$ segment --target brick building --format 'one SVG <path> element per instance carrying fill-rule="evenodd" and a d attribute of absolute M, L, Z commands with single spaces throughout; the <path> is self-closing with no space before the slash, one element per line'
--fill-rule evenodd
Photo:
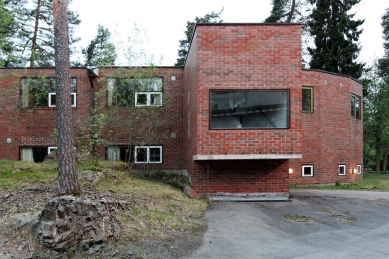
<path fill-rule="evenodd" d="M 94 139 L 104 139 L 93 146 L 99 157 L 111 160 L 132 160 L 134 170 L 174 170 L 189 173 L 195 191 L 201 194 L 218 195 L 236 194 L 254 196 L 269 194 L 287 197 L 290 184 L 329 184 L 362 180 L 363 155 L 362 86 L 360 82 L 349 77 L 316 70 L 301 69 L 301 24 L 197 24 L 194 35 L 184 67 L 159 67 L 143 78 L 133 71 L 145 71 L 149 68 L 101 68 L 94 70 L 79 68 L 71 68 L 74 135 L 77 150 Z M 6 158 L 39 161 L 56 146 L 55 135 L 55 88 L 53 84 L 54 68 L 41 69 L 1 69 L 0 87 L 3 91 L 0 118 L 0 129 L 3 140 L 0 145 L 0 159 Z M 111 110 L 118 119 L 98 130 L 90 126 L 91 116 Z M 34 84 L 50 90 L 36 100 L 22 98 L 30 94 Z M 124 105 L 112 93 L 121 89 L 131 101 Z M 141 140 L 143 134 L 151 132 L 150 128 L 156 130 L 157 134 L 150 134 L 146 141 Z M 134 118 L 135 115 L 151 108 L 153 112 Z"/>

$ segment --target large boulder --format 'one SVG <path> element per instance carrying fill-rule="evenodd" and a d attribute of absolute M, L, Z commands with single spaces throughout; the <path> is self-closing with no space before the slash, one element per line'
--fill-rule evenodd
<path fill-rule="evenodd" d="M 79 198 L 72 196 L 62 196 L 51 199 L 46 205 L 41 213 L 36 220 L 33 226 L 33 231 L 36 238 L 39 243 L 47 247 L 56 251 L 62 251 L 72 247 L 82 250 L 88 250 L 110 240 L 118 240 L 120 233 L 120 226 L 118 221 L 115 216 L 118 207 L 118 203 L 103 197 L 99 199 Z"/>

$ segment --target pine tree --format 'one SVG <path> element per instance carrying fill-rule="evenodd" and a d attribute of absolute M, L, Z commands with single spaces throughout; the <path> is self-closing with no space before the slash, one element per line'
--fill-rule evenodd
<path fill-rule="evenodd" d="M 360 0 L 310 0 L 312 4 L 317 4 L 311 14 L 308 23 L 310 33 L 314 38 L 315 48 L 307 47 L 311 56 L 310 69 L 320 69 L 326 71 L 348 75 L 354 78 L 360 78 L 365 64 L 356 61 L 361 48 L 358 44 L 359 36 L 363 31 L 357 28 L 364 23 L 364 20 L 353 20 L 354 14 L 347 14 L 352 7 L 360 2 Z"/>
<path fill-rule="evenodd" d="M 266 18 L 264 22 L 267 23 L 287 22 L 288 23 L 292 22 L 294 17 L 295 17 L 296 5 L 296 1 L 294 0 L 272 0 L 272 3 L 273 7 L 271 13 L 271 15 L 267 18 Z"/>
<path fill-rule="evenodd" d="M 82 50 L 85 60 L 85 66 L 111 66 L 115 65 L 115 60 L 117 56 L 116 54 L 115 47 L 110 41 L 111 34 L 108 29 L 99 24 L 98 29 L 97 35 L 90 43 L 87 48 Z"/>
<path fill-rule="evenodd" d="M 56 123 L 58 131 L 57 137 L 58 147 L 58 176 L 59 192 L 64 194 L 78 192 L 80 191 L 79 186 L 75 159 L 73 137 L 72 112 L 70 96 L 70 70 L 69 49 L 68 14 L 67 10 L 68 4 L 67 0 L 53 0 L 54 42 L 55 55 L 56 93 L 57 97 L 56 108 Z"/>
<path fill-rule="evenodd" d="M 25 66 L 26 64 L 31 67 L 41 67 L 54 66 L 54 29 L 52 12 L 53 14 L 53 2 L 50 0 L 4 0 L 5 5 L 12 13 L 14 19 L 18 25 L 14 33 L 13 42 L 14 42 L 13 49 L 14 56 L 17 56 L 9 64 L 9 66 Z M 71 11 L 68 11 L 70 42 L 72 44 L 81 40 L 72 36 L 75 28 L 80 22 L 78 14 Z"/>
<path fill-rule="evenodd" d="M 188 53 L 189 49 L 192 39 L 194 30 L 196 23 L 222 23 L 223 21 L 220 17 L 221 13 L 223 12 L 224 8 L 218 13 L 213 12 L 209 13 L 202 17 L 196 17 L 194 21 L 187 21 L 187 23 L 185 33 L 185 39 L 179 41 L 180 44 L 178 52 L 178 57 L 175 66 L 183 66 L 185 63 L 186 57 Z"/>

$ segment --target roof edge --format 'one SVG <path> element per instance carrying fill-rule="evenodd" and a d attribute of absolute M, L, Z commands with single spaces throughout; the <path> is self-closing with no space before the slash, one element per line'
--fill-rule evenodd
<path fill-rule="evenodd" d="M 318 69 L 302 69 L 303 71 L 312 72 L 318 72 L 330 74 L 338 76 L 340 76 L 348 78 L 354 81 L 363 85 L 363 82 L 350 76 L 338 73 L 332 72 L 327 71 Z"/>

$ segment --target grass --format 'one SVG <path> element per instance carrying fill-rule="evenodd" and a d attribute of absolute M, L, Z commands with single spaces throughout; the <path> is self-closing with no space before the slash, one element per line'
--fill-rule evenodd
<path fill-rule="evenodd" d="M 307 189 L 330 190 L 354 190 L 385 191 L 389 191 L 389 175 L 372 173 L 365 173 L 362 181 L 344 184 L 336 184 L 324 186 L 319 185 L 317 186 L 313 186 L 293 185 L 289 187 L 292 189 Z"/>
<path fill-rule="evenodd" d="M 57 165 L 52 163 L 42 164 L 36 163 L 32 163 L 20 161 L 0 161 L 0 188 L 13 189 L 17 187 L 26 187 L 38 183 L 48 183 L 57 180 Z"/>
<path fill-rule="evenodd" d="M 193 232 L 193 229 L 200 230 L 205 229 L 205 225 L 199 220 L 204 212 L 207 205 L 206 201 L 199 199 L 192 199 L 188 197 L 178 188 L 159 181 L 155 178 L 151 180 L 134 176 L 128 172 L 120 170 L 124 168 L 122 163 L 115 163 L 103 161 L 93 166 L 87 165 L 77 165 L 78 170 L 94 170 L 107 168 L 111 169 L 109 174 L 104 180 L 94 184 L 86 184 L 80 181 L 81 188 L 92 188 L 97 190 L 102 193 L 109 194 L 118 200 L 125 201 L 128 205 L 128 210 L 122 213 L 118 213 L 119 219 L 125 227 L 124 234 L 134 240 L 141 240 L 145 238 L 161 237 L 164 230 L 173 230 Z M 34 163 L 19 161 L 0 161 L 0 191 L 6 189 L 14 189 L 18 187 L 27 187 L 39 185 L 45 185 L 56 186 L 56 181 L 58 176 L 56 163 Z"/>

